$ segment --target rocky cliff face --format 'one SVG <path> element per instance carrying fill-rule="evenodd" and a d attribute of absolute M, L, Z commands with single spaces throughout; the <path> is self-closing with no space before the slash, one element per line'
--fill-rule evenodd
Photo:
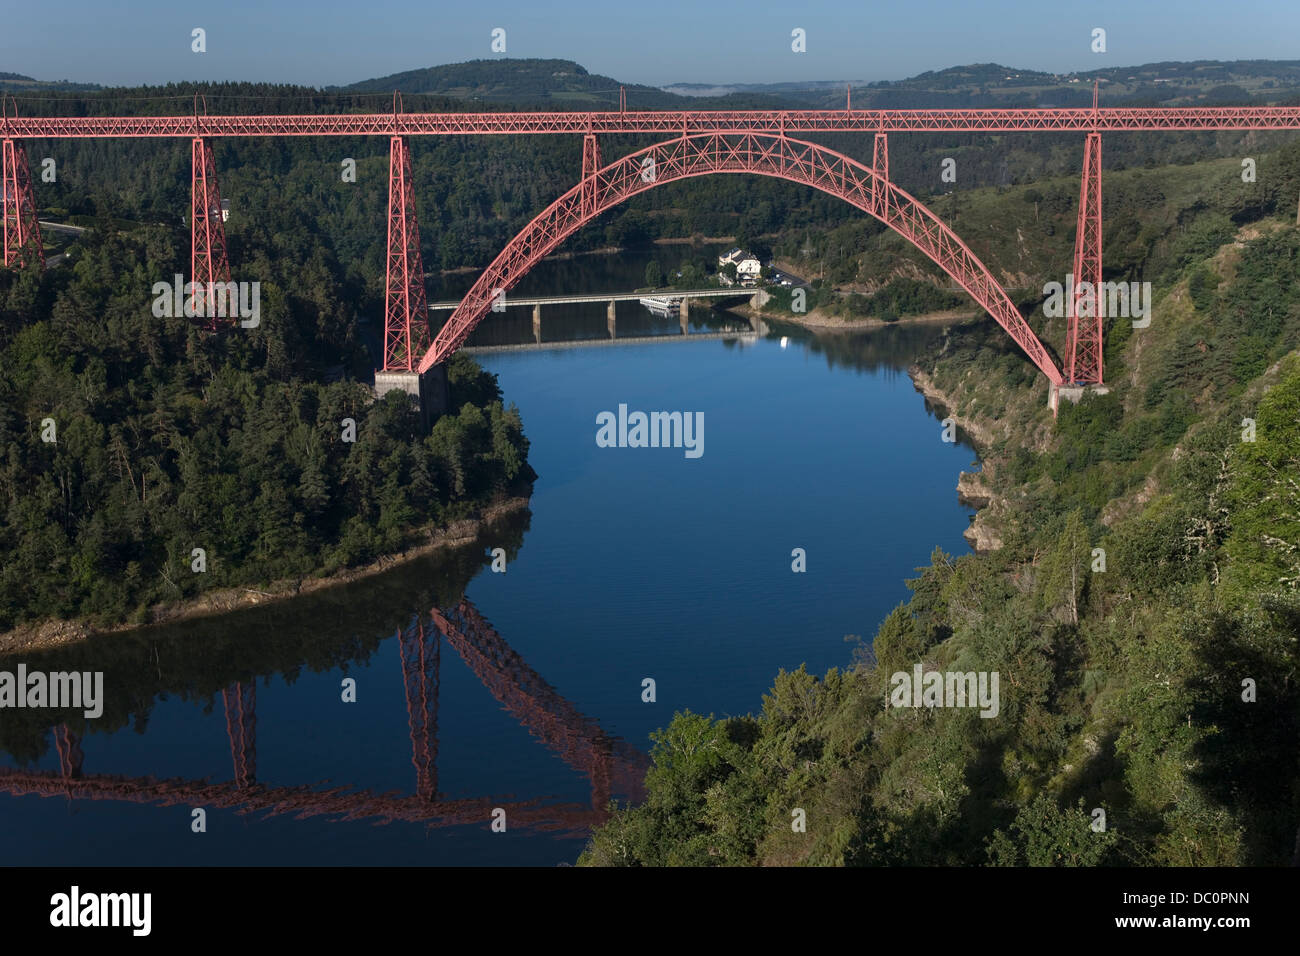
<path fill-rule="evenodd" d="M 994 464 L 984 456 L 994 437 L 986 422 L 951 411 L 958 405 L 935 384 L 931 376 L 918 366 L 914 366 L 908 371 L 915 387 L 947 417 L 952 417 L 958 426 L 972 438 L 984 462 L 982 472 L 961 472 L 956 488 L 959 501 L 977 509 L 977 514 L 962 535 L 976 552 L 995 551 L 1003 546 L 1003 541 L 998 532 L 998 517 L 1005 504 L 990 488 L 987 481 Z"/>
<path fill-rule="evenodd" d="M 977 509 L 977 513 L 968 528 L 963 532 L 963 536 L 977 553 L 998 550 L 1004 545 L 997 531 L 998 517 L 1002 504 L 1000 500 L 984 482 L 984 476 L 978 472 L 962 472 L 959 476 L 957 488 L 959 502 Z"/>
<path fill-rule="evenodd" d="M 993 500 L 994 496 L 990 489 L 984 484 L 982 472 L 962 472 L 959 476 L 957 487 L 959 502 L 978 509 L 986 508 Z"/>

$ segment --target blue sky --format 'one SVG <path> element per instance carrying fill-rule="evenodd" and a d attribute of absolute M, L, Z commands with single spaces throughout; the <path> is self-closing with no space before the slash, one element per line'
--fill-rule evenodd
<path fill-rule="evenodd" d="M 953 65 L 992 61 L 1012 66 L 1060 72 L 1174 59 L 1292 58 L 1300 52 L 1300 4 L 1289 0 L 1163 0 L 1102 0 L 1069 4 L 1054 0 L 800 0 L 782 3 L 663 0 L 479 0 L 450 4 L 429 0 L 231 0 L 199 3 L 188 0 L 64 0 L 39 4 L 0 0 L 6 8 L 0 40 L 0 69 L 46 79 L 122 84 L 238 79 L 322 85 L 341 84 L 420 67 L 491 57 L 491 30 L 505 28 L 508 57 L 552 57 L 576 60 L 595 73 L 645 84 L 897 79 Z M 1091 30 L 1099 26 L 1107 30 L 1107 53 L 1090 52 Z M 195 26 L 207 30 L 207 53 L 192 53 L 190 36 Z M 791 29 L 806 30 L 807 53 L 791 52 Z"/>

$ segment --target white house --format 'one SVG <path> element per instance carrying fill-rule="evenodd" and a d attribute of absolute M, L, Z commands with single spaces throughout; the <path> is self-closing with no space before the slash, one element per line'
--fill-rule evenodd
<path fill-rule="evenodd" d="M 751 256 L 743 259 L 736 263 L 737 277 L 743 283 L 752 283 L 756 282 L 761 272 L 761 264 L 757 258 Z"/>
<path fill-rule="evenodd" d="M 738 247 L 729 250 L 718 258 L 719 276 L 724 285 L 732 285 L 731 281 L 721 271 L 723 267 L 729 264 L 734 264 L 736 268 L 737 278 L 742 284 L 752 285 L 756 283 L 761 271 L 761 263 L 753 254 Z"/>

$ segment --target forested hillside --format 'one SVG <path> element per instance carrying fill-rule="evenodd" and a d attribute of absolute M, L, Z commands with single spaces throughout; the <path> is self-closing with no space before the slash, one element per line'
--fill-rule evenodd
<path fill-rule="evenodd" d="M 1105 371 L 1110 393 L 1063 406 L 1055 421 L 1045 407 L 1045 383 L 991 320 L 956 328 L 918 371 L 950 400 L 952 413 L 985 437 L 983 476 L 994 502 L 978 516 L 1004 541 L 999 550 L 956 557 L 938 551 L 910 584 L 913 596 L 881 622 L 864 622 L 865 641 L 850 663 L 821 677 L 801 671 L 780 674 L 756 715 L 723 719 L 680 713 L 657 737 L 645 805 L 620 811 L 593 838 L 583 861 L 595 865 L 712 864 L 1283 865 L 1300 858 L 1300 483 L 1300 281 L 1300 229 L 1293 225 L 1297 177 L 1275 196 L 1280 216 L 1236 188 L 1226 162 L 1108 176 L 1106 188 L 1146 220 L 1125 240 L 1121 223 L 1112 228 L 1106 258 L 1120 268 L 1134 256 L 1157 290 L 1148 328 L 1110 321 Z M 887 707 L 893 674 L 924 671 L 999 672 L 1001 705 L 995 718 L 973 709 Z M 989 192 L 973 200 L 1010 228 L 1033 217 L 1022 194 Z M 1033 319 L 1059 342 L 1064 321 Z M 990 257 L 1003 269 L 1014 268 L 1015 251 Z M 806 814 L 806 833 L 792 826 L 797 808 Z M 1276 164 L 1295 163 L 1291 149 Z"/>
<path fill-rule="evenodd" d="M 474 109 L 497 109 L 502 102 L 545 109 L 611 109 L 619 107 L 620 86 L 637 109 L 682 108 L 682 98 L 653 87 L 636 84 L 622 84 L 611 77 L 590 73 L 578 63 L 557 59 L 519 59 L 497 58 L 476 60 L 407 71 L 343 86 L 341 92 L 390 94 L 394 89 L 404 94 L 433 94 L 471 101 Z"/>
<path fill-rule="evenodd" d="M 1186 266 L 1232 239 L 1240 227 L 1265 217 L 1294 217 L 1300 189 L 1300 149 L 1294 143 L 1264 150 L 1262 142 L 1243 144 L 1241 155 L 1210 162 L 1219 149 L 1209 148 L 1206 159 L 1194 163 L 1107 165 L 1103 182 L 1104 278 L 1111 281 L 1152 282 L 1157 291 L 1165 291 L 1182 278 Z M 930 208 L 948 224 L 990 269 L 1038 328 L 1047 282 L 1064 283 L 1072 266 L 1080 175 L 1076 169 L 1028 183 L 926 196 Z M 966 294 L 906 240 L 872 219 L 862 216 L 821 233 L 776 240 L 773 251 L 802 275 L 816 277 L 806 307 L 848 317 L 901 315 L 951 308 Z M 769 309 L 777 314 L 789 311 L 789 292 L 778 292 Z M 1048 342 L 1064 347 L 1064 323 L 1047 328 Z M 1121 327 L 1107 348 L 1118 349 L 1126 339 Z M 1244 159 L 1251 160 L 1252 181 L 1243 181 Z M 990 143 L 982 152 L 990 157 L 1000 154 Z M 1200 295 L 1204 275 L 1195 284 Z M 1112 155 L 1108 139 L 1102 149 Z"/>
<path fill-rule="evenodd" d="M 525 493 L 532 477 L 518 411 L 503 408 L 496 381 L 460 356 L 449 367 L 454 414 L 442 417 L 428 435 L 398 393 L 377 404 L 359 378 L 370 366 L 331 250 L 267 228 L 265 239 L 248 235 L 237 245 L 237 271 L 260 281 L 260 325 L 207 336 L 189 318 L 154 316 L 152 284 L 188 270 L 188 245 L 179 229 L 154 225 L 123 234 L 98 229 L 79 242 L 75 262 L 45 272 L 0 270 L 0 631 L 32 619 L 78 617 L 102 623 L 145 619 L 150 605 L 173 602 L 215 588 L 271 582 L 368 562 L 507 495 Z M 204 573 L 194 571 L 194 548 L 205 551 Z"/>

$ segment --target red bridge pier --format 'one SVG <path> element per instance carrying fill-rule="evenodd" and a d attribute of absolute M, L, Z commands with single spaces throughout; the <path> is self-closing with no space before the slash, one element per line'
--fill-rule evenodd
<path fill-rule="evenodd" d="M 445 365 L 440 363 L 421 373 L 418 368 L 419 359 L 430 343 L 428 311 L 416 208 L 416 201 L 409 147 L 403 136 L 392 136 L 390 140 L 390 171 L 386 271 L 384 356 L 382 369 L 376 371 L 374 389 L 377 400 L 394 391 L 404 392 L 418 411 L 425 427 L 449 409 L 449 397 Z"/>
<path fill-rule="evenodd" d="M 1085 143 L 1072 276 L 1073 288 L 1066 291 L 1071 304 L 1067 314 L 1067 339 L 1062 382 L 1049 385 L 1049 405 L 1055 416 L 1062 398 L 1077 404 L 1088 393 L 1103 395 L 1110 390 L 1103 385 L 1104 311 L 1102 289 L 1102 192 L 1101 135 L 1095 126 L 1087 135 Z M 1098 86 L 1095 82 L 1092 107 L 1094 123 L 1098 115 Z"/>
<path fill-rule="evenodd" d="M 3 217 L 3 265 L 11 267 L 31 265 L 44 269 L 44 253 L 29 167 L 22 140 L 5 137 L 0 145 L 3 161 L 3 177 L 0 181 L 0 213 Z"/>

